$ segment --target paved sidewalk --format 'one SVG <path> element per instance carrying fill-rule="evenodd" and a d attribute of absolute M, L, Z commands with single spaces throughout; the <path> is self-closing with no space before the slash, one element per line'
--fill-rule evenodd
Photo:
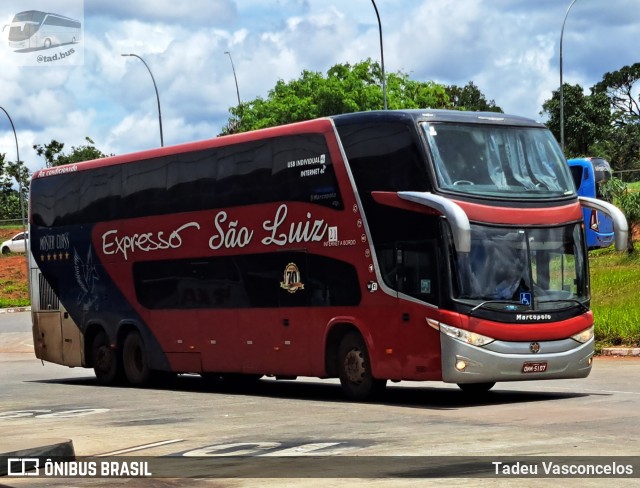
<path fill-rule="evenodd" d="M 38 459 L 40 463 L 42 467 L 48 458 L 64 458 L 70 460 L 75 459 L 75 453 L 72 440 L 68 439 L 48 439 L 44 438 L 36 441 L 22 441 L 18 439 L 0 439 L 0 459 L 9 458 L 30 459 Z M 7 459 L 7 462 L 0 462 L 0 476 L 7 476 L 9 473 L 9 463 Z M 16 474 L 20 473 L 21 465 L 20 461 L 11 462 L 11 469 Z"/>

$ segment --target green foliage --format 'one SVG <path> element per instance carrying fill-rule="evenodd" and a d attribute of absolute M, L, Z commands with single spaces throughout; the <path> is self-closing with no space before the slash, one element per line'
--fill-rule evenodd
<path fill-rule="evenodd" d="M 23 193 L 23 203 L 26 212 L 26 204 L 28 197 L 29 178 L 28 169 L 20 162 L 19 164 L 6 160 L 6 155 L 0 153 L 0 220 L 8 220 L 12 219 L 19 220 L 21 217 L 20 195 L 19 190 L 21 185 Z"/>
<path fill-rule="evenodd" d="M 496 105 L 494 100 L 487 101 L 485 96 L 471 80 L 465 87 L 459 87 L 453 84 L 445 89 L 451 101 L 451 107 L 460 110 L 477 111 L 504 112 L 500 107 Z"/>
<path fill-rule="evenodd" d="M 630 66 L 625 66 L 619 70 L 614 72 L 608 72 L 603 76 L 603 80 L 594 86 L 593 90 L 607 96 L 610 102 L 614 116 L 614 121 L 617 126 L 624 126 L 628 124 L 638 124 L 640 121 L 640 107 L 638 101 L 634 96 L 634 86 L 640 79 L 640 63 L 636 63 Z"/>
<path fill-rule="evenodd" d="M 628 252 L 633 253 L 635 248 L 633 242 L 634 229 L 640 229 L 640 192 L 630 190 L 627 184 L 617 178 L 613 178 L 601 185 L 601 191 L 605 199 L 614 203 L 624 214 L 629 225 Z"/>
<path fill-rule="evenodd" d="M 36 150 L 37 154 L 44 157 L 47 168 L 57 166 L 102 158 L 108 156 L 95 147 L 94 141 L 88 137 L 84 137 L 88 144 L 76 147 L 72 145 L 72 151 L 68 154 L 64 154 L 62 151 L 64 147 L 64 143 L 53 140 L 48 144 L 44 145 L 34 145 L 32 149 Z"/>
<path fill-rule="evenodd" d="M 382 85 L 382 72 L 379 64 L 368 59 L 354 65 L 346 64 L 337 64 L 328 70 L 326 76 L 319 72 L 303 71 L 300 78 L 287 82 L 279 80 L 266 99 L 260 97 L 230 109 L 232 116 L 222 131 L 222 135 L 246 131 L 339 114 L 383 109 L 384 103 Z M 487 101 L 476 85 L 470 82 L 464 87 L 451 86 L 447 87 L 431 81 L 422 82 L 410 79 L 405 72 L 386 74 L 387 104 L 389 109 L 436 108 L 452 108 L 464 110 L 502 111 L 493 100 Z"/>
<path fill-rule="evenodd" d="M 579 85 L 573 85 L 564 84 L 563 94 L 564 104 L 564 115 L 565 151 L 568 157 L 578 157 L 601 153 L 591 152 L 594 146 L 607 140 L 611 131 L 611 115 L 608 98 L 603 93 L 597 93 L 585 96 L 583 88 Z M 541 114 L 548 116 L 547 125 L 557 139 L 560 140 L 560 89 L 553 92 L 551 99 L 544 102 Z"/>
<path fill-rule="evenodd" d="M 591 95 L 585 95 L 583 89 L 578 85 L 564 85 L 564 115 L 565 149 L 568 157 L 591 156 L 598 156 L 606 158 L 616 171 L 640 169 L 640 104 L 638 97 L 637 85 L 640 80 L 640 62 L 630 66 L 624 66 L 620 70 L 604 74 L 602 81 L 591 87 Z M 560 138 L 560 111 L 559 90 L 553 92 L 552 98 L 544 102 L 541 114 L 548 117 L 547 125 L 558 139 Z"/>

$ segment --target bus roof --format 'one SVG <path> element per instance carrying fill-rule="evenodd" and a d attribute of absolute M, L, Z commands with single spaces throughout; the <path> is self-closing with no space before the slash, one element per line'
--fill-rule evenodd
<path fill-rule="evenodd" d="M 322 132 L 330 130 L 332 120 L 337 126 L 361 123 L 399 122 L 410 123 L 421 121 L 467 123 L 472 124 L 538 127 L 545 126 L 529 118 L 492 112 L 472 112 L 451 110 L 413 109 L 411 110 L 387 110 L 360 112 L 327 117 L 214 138 L 147 150 L 45 169 L 37 170 L 33 175 L 33 179 L 70 173 L 104 166 L 120 164 L 162 156 L 236 144 L 266 138 L 294 134 L 302 132 Z"/>
<path fill-rule="evenodd" d="M 369 122 L 374 120 L 378 122 L 390 122 L 411 119 L 415 121 L 444 122 L 466 123 L 472 124 L 538 127 L 545 127 L 542 123 L 524 117 L 494 112 L 480 112 L 434 109 L 413 109 L 409 110 L 395 110 L 360 112 L 333 116 L 331 117 L 337 125 Z"/>

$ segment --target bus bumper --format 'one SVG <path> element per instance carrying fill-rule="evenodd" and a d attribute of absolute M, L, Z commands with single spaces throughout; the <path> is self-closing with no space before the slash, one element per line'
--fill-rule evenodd
<path fill-rule="evenodd" d="M 582 343 L 569 339 L 554 341 L 513 342 L 495 341 L 482 347 L 466 344 L 443 333 L 440 335 L 442 355 L 442 374 L 444 382 L 455 383 L 475 383 L 556 379 L 582 378 L 589 376 L 594 350 L 594 338 Z M 539 351 L 533 354 L 532 349 Z"/>

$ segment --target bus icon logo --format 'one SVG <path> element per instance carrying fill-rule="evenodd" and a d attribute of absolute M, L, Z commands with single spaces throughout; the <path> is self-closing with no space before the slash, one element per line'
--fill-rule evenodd
<path fill-rule="evenodd" d="M 66 44 L 74 44 L 80 41 L 81 35 L 81 22 L 58 14 L 35 10 L 29 10 L 15 14 L 11 23 L 3 26 L 2 31 L 8 30 L 7 40 L 9 47 L 19 52 L 27 52 L 35 50 L 45 49 Z"/>
<path fill-rule="evenodd" d="M 21 477 L 28 476 L 39 476 L 39 464 L 40 460 L 37 458 L 7 458 L 7 476 Z"/>
<path fill-rule="evenodd" d="M 532 297 L 530 292 L 521 292 L 520 295 L 520 303 L 523 305 L 531 305 L 531 299 Z"/>

